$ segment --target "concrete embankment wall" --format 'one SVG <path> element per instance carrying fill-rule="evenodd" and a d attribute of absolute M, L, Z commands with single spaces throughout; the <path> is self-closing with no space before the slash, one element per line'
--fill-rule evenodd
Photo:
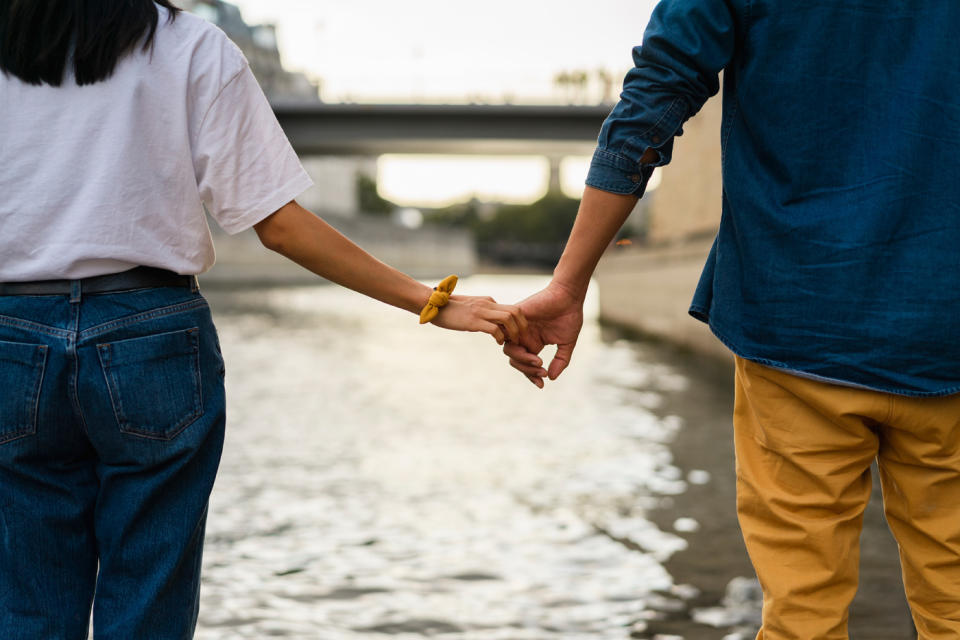
<path fill-rule="evenodd" d="M 638 331 L 643 334 L 714 356 L 730 358 L 730 353 L 705 324 L 689 316 L 688 309 L 704 263 L 712 243 L 712 238 L 661 248 L 616 248 L 609 250 L 601 261 L 596 274 L 598 288 L 601 320 Z"/>
<path fill-rule="evenodd" d="M 472 237 L 469 233 L 458 230 L 426 227 L 414 230 L 397 226 L 386 220 L 349 219 L 327 216 L 325 220 L 367 251 L 379 259 L 417 278 L 424 279 L 437 279 L 453 273 L 467 275 L 475 271 L 477 260 Z M 318 277 L 261 245 L 254 231 L 250 230 L 233 236 L 214 228 L 213 236 L 218 260 L 209 272 L 201 276 L 201 283 L 217 284 L 293 284 L 318 282 Z"/>

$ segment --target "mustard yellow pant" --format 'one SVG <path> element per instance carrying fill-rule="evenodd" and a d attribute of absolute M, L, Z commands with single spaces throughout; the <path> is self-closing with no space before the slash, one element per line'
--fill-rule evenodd
<path fill-rule="evenodd" d="M 848 608 L 857 590 L 861 519 L 871 492 L 870 464 L 877 458 L 887 520 L 899 546 L 906 593 L 921 640 L 960 639 L 960 395 L 937 398 L 910 398 L 809 380 L 738 358 L 736 364 L 735 439 L 737 466 L 737 511 L 746 546 L 764 592 L 762 628 L 757 640 L 847 640 Z"/>

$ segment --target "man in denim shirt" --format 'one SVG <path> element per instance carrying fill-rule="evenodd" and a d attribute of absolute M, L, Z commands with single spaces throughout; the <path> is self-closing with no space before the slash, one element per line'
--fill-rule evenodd
<path fill-rule="evenodd" d="M 583 297 L 596 263 L 641 194 L 654 169 L 670 162 L 673 138 L 718 88 L 723 70 L 723 196 L 721 225 L 690 309 L 736 354 L 735 444 L 737 457 L 738 513 L 746 545 L 764 590 L 763 627 L 758 638 L 801 640 L 847 638 L 847 609 L 857 587 L 861 518 L 870 493 L 870 462 L 878 459 L 888 522 L 899 543 L 907 595 L 921 639 L 960 638 L 960 395 L 960 169 L 960 2 L 942 0 L 663 0 L 656 8 L 625 82 L 621 99 L 602 127 L 575 228 L 549 286 L 520 305 L 532 324 L 521 345 L 506 346 L 511 363 L 539 387 L 567 366 L 581 325 Z M 559 345 L 548 371 L 536 355 L 546 343 Z"/>

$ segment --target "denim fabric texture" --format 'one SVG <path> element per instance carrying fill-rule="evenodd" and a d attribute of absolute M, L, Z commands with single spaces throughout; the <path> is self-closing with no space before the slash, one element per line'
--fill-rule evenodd
<path fill-rule="evenodd" d="M 960 392 L 960 222 L 960 59 L 956 43 L 960 22 L 960 3 L 935 0 L 663 0 L 657 5 L 625 81 L 621 99 L 604 124 L 586 184 L 609 192 L 642 194 L 653 168 L 638 162 L 647 147 L 661 151 L 657 166 L 669 163 L 674 136 L 718 89 L 723 70 L 723 122 L 721 132 L 723 182 L 720 227 L 690 310 L 739 356 L 801 375 L 905 395 L 930 396 Z"/>
<path fill-rule="evenodd" d="M 0 296 L 0 635 L 5 640 L 86 640 L 92 610 L 95 640 L 192 639 L 197 617 L 201 559 L 208 500 L 221 455 L 225 426 L 224 367 L 208 305 L 199 292 L 175 286 L 112 293 L 68 296 Z"/>

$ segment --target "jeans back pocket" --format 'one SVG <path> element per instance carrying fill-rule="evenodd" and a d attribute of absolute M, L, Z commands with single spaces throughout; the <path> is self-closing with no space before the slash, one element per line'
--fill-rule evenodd
<path fill-rule="evenodd" d="M 47 346 L 4 341 L 0 341 L 0 444 L 36 433 L 39 397 L 46 363 Z"/>
<path fill-rule="evenodd" d="M 203 415 L 199 355 L 199 328 L 193 328 L 98 344 L 97 350 L 120 431 L 152 439 L 170 440 Z"/>

